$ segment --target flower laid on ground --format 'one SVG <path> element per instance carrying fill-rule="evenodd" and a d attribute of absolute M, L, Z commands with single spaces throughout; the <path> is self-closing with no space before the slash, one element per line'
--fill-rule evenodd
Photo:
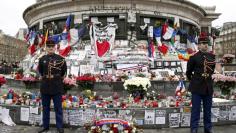
<path fill-rule="evenodd" d="M 7 82 L 6 81 L 6 80 L 4 76 L 0 75 L 0 87 Z"/>
<path fill-rule="evenodd" d="M 25 76 L 20 80 L 25 81 L 32 81 L 33 82 L 37 80 L 35 77 L 29 76 L 30 77 L 26 76 Z"/>
<path fill-rule="evenodd" d="M 20 80 L 25 81 L 33 81 L 31 82 L 36 81 L 37 81 L 37 73 L 35 71 L 31 71 L 25 74 L 24 75 L 22 79 Z"/>
<path fill-rule="evenodd" d="M 83 82 L 84 81 L 90 81 L 95 82 L 96 81 L 94 76 L 93 76 L 90 74 L 85 74 L 85 75 L 77 77 L 77 79 L 75 80 Z"/>
<path fill-rule="evenodd" d="M 90 74 L 85 74 L 85 75 L 77 77 L 76 80 L 78 85 L 84 90 L 90 89 L 91 91 L 93 89 L 94 83 L 96 80 L 94 76 Z"/>
<path fill-rule="evenodd" d="M 74 78 L 66 77 L 65 79 L 64 77 L 63 83 L 67 85 L 76 86 L 77 84 L 76 83 L 76 79 Z"/>
<path fill-rule="evenodd" d="M 213 74 L 212 77 L 214 81 L 216 84 L 216 86 L 220 88 L 223 94 L 228 95 L 230 93 L 231 89 L 234 89 L 236 82 L 236 77 L 231 76 L 227 76 L 220 74 Z"/>
<path fill-rule="evenodd" d="M 65 78 L 64 79 L 63 81 L 64 85 L 64 89 L 65 93 L 72 88 L 77 86 L 76 79 L 70 76 L 69 76 Z"/>
<path fill-rule="evenodd" d="M 112 75 L 110 74 L 103 74 L 105 75 L 98 74 L 100 75 L 96 75 L 96 77 L 97 81 L 106 82 L 112 82 L 113 80 Z"/>
<path fill-rule="evenodd" d="M 126 80 L 125 81 L 123 85 L 125 89 L 126 90 L 133 89 L 131 88 L 135 89 L 139 89 L 147 91 L 147 89 L 151 87 L 151 83 L 149 79 L 148 78 L 138 77 L 134 77 L 134 78 Z"/>
<path fill-rule="evenodd" d="M 229 54 L 225 54 L 223 57 L 223 62 L 226 63 L 232 63 L 234 58 L 235 58 L 235 55 Z"/>
<path fill-rule="evenodd" d="M 37 75 L 36 72 L 32 71 L 31 71 L 27 73 L 26 73 L 21 80 L 22 81 L 24 82 L 26 89 L 31 89 L 32 88 L 34 83 L 36 83 L 36 81 L 38 81 Z"/>
<path fill-rule="evenodd" d="M 138 99 L 143 99 L 146 94 L 147 89 L 151 87 L 151 83 L 149 79 L 147 78 L 139 77 L 135 77 L 127 80 L 126 79 L 123 85 L 126 91 L 127 90 L 131 95 L 131 96 L 135 98 L 137 102 L 138 101 L 140 100 Z"/>

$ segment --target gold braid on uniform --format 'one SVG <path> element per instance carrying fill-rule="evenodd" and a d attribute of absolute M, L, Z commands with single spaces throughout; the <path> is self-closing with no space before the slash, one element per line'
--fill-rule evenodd
<path fill-rule="evenodd" d="M 204 69 L 204 73 L 201 75 L 206 78 L 210 76 L 210 73 L 209 75 L 208 70 L 213 71 L 211 72 L 215 71 L 210 67 L 214 65 L 215 65 L 215 60 L 211 60 L 207 58 L 206 57 L 205 55 L 204 58 L 204 64 L 203 62 Z"/>
<path fill-rule="evenodd" d="M 59 61 L 61 62 L 56 63 L 56 61 L 53 61 L 52 63 L 51 59 L 48 64 L 48 78 L 53 78 L 53 75 L 51 73 L 52 68 L 55 69 L 61 70 L 61 68 L 64 64 L 65 60 Z"/>

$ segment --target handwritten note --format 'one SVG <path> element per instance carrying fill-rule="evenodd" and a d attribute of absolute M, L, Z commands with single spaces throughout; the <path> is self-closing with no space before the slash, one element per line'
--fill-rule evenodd
<path fill-rule="evenodd" d="M 25 108 L 23 107 L 21 108 L 20 119 L 22 121 L 29 121 L 29 108 Z"/>

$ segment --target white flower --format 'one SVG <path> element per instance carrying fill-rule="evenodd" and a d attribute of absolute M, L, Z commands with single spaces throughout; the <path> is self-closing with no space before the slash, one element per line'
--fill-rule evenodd
<path fill-rule="evenodd" d="M 149 79 L 148 78 L 138 77 L 134 77 L 134 78 L 126 80 L 125 81 L 123 85 L 125 89 L 126 90 L 127 90 L 129 85 L 133 85 L 138 87 L 141 86 L 142 86 L 143 90 L 147 91 L 147 89 L 151 87 L 151 83 Z"/>

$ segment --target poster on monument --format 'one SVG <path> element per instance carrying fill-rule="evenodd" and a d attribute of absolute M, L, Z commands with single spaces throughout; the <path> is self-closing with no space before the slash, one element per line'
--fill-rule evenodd
<path fill-rule="evenodd" d="M 182 113 L 181 120 L 181 127 L 190 127 L 190 125 L 191 113 Z"/>
<path fill-rule="evenodd" d="M 50 124 L 56 124 L 56 120 L 55 113 L 54 111 L 50 111 Z"/>
<path fill-rule="evenodd" d="M 166 110 L 156 110 L 155 117 L 155 124 L 166 124 Z"/>
<path fill-rule="evenodd" d="M 169 116 L 169 127 L 179 127 L 180 121 L 180 113 L 170 113 Z"/>
<path fill-rule="evenodd" d="M 34 125 L 42 125 L 42 114 L 34 114 L 30 113 L 29 116 L 29 124 Z"/>
<path fill-rule="evenodd" d="M 20 116 L 20 120 L 23 121 L 29 121 L 29 111 L 30 113 L 29 108 L 26 108 L 22 107 L 21 109 Z"/>
<path fill-rule="evenodd" d="M 236 106 L 232 106 L 231 109 L 230 113 L 229 114 L 229 120 L 235 121 L 236 119 Z"/>
<path fill-rule="evenodd" d="M 217 108 L 211 108 L 211 118 L 212 122 L 218 122 L 219 114 L 219 110 L 221 109 Z"/>
<path fill-rule="evenodd" d="M 38 114 L 38 107 L 34 107 L 30 106 L 30 113 L 33 114 Z"/>
<path fill-rule="evenodd" d="M 65 124 L 69 124 L 68 111 L 69 110 L 63 110 L 63 121 Z"/>
<path fill-rule="evenodd" d="M 119 110 L 118 118 L 129 121 L 133 120 L 132 119 L 132 117 L 131 110 Z"/>
<path fill-rule="evenodd" d="M 145 110 L 145 117 L 144 121 L 145 119 L 145 124 L 149 125 L 150 124 L 154 124 L 155 120 L 155 110 Z"/>
<path fill-rule="evenodd" d="M 229 120 L 229 113 L 230 107 L 228 106 L 221 106 L 220 108 L 219 115 L 219 119 L 220 121 Z"/>
<path fill-rule="evenodd" d="M 69 110 L 68 115 L 69 124 L 73 126 L 82 126 L 83 124 L 83 110 Z"/>
<path fill-rule="evenodd" d="M 71 66 L 70 74 L 75 75 L 73 76 L 78 76 L 79 72 L 79 67 L 75 66 Z"/>
<path fill-rule="evenodd" d="M 200 126 L 204 126 L 203 121 L 204 121 L 203 112 L 200 112 L 200 117 L 199 124 Z"/>
<path fill-rule="evenodd" d="M 96 111 L 92 109 L 85 109 L 83 113 L 83 123 L 93 123 L 95 119 L 95 115 Z"/>
<path fill-rule="evenodd" d="M 80 75 L 89 74 L 87 73 L 93 74 L 94 72 L 94 65 L 80 65 Z"/>
<path fill-rule="evenodd" d="M 117 112 L 114 110 L 103 110 L 103 116 L 106 118 L 116 118 L 117 116 Z"/>

